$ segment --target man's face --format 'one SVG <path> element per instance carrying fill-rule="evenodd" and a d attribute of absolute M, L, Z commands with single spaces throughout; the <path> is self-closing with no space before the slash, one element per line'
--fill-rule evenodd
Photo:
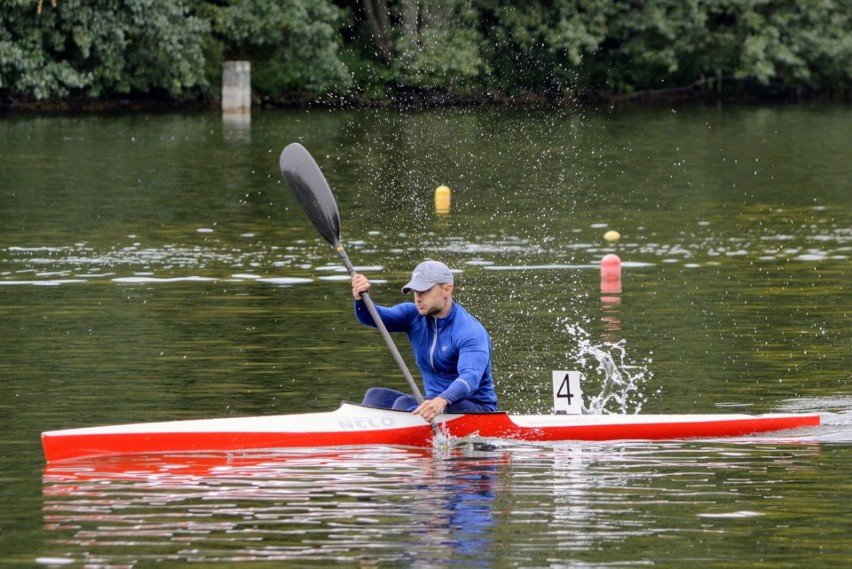
<path fill-rule="evenodd" d="M 428 290 L 422 292 L 414 291 L 414 301 L 417 307 L 419 314 L 440 317 L 446 316 L 449 311 L 453 285 L 447 284 L 437 284 Z"/>

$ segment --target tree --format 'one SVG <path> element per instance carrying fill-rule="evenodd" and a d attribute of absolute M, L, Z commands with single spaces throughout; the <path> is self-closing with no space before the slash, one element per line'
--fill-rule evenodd
<path fill-rule="evenodd" d="M 753 79 L 764 85 L 775 82 L 792 87 L 817 90 L 847 84 L 852 77 L 852 11 L 848 2 L 827 0 L 767 2 L 758 0 L 749 0 L 731 8 L 735 10 L 735 35 L 741 48 L 734 64 L 733 75 L 741 79 Z"/>
<path fill-rule="evenodd" d="M 154 97 L 174 100 L 217 97 L 222 61 L 227 58 L 251 59 L 254 93 L 274 101 L 302 101 L 326 94 L 341 95 L 356 92 L 361 98 L 376 99 L 399 93 L 485 99 L 493 95 L 570 96 L 585 92 L 619 95 L 662 89 L 692 89 L 700 84 L 720 91 L 797 94 L 834 92 L 846 96 L 852 75 L 852 14 L 847 0 L 529 0 L 240 0 L 5 0 L 0 17 L 0 96 L 7 101 L 16 99 Z"/>
<path fill-rule="evenodd" d="M 652 89 L 683 87 L 699 83 L 720 85 L 723 78 L 736 85 L 775 86 L 784 89 L 809 89 L 815 92 L 844 91 L 852 78 L 852 15 L 847 0 L 652 0 L 641 2 L 626 0 L 555 0 L 521 3 L 505 0 L 481 0 L 481 26 L 486 37 L 481 51 L 493 70 L 492 85 L 514 93 L 558 93 L 587 90 L 620 94 Z"/>
<path fill-rule="evenodd" d="M 204 12 L 210 15 L 215 33 L 221 43 L 221 57 L 252 60 L 252 87 L 262 96 L 276 96 L 287 92 L 314 95 L 326 92 L 344 92 L 351 84 L 351 75 L 340 58 L 339 49 L 341 42 L 339 31 L 343 15 L 342 10 L 327 0 L 227 0 L 222 7 L 208 2 Z"/>
<path fill-rule="evenodd" d="M 189 14 L 185 1 L 160 2 L 155 0 L 116 0 L 112 1 L 60 0 L 43 4 L 25 0 L 6 0 L 0 19 L 0 92 L 8 97 L 40 100 L 74 95 L 95 99 L 120 95 L 148 95 L 160 92 L 174 98 L 184 98 L 203 91 L 207 84 L 203 71 L 204 58 L 201 47 L 201 37 L 209 31 L 208 23 Z"/>
<path fill-rule="evenodd" d="M 488 64 L 480 55 L 479 46 L 482 38 L 478 29 L 479 12 L 471 0 L 361 0 L 361 18 L 367 23 L 373 43 L 375 59 L 390 70 L 390 82 L 397 89 L 440 90 L 448 93 L 467 92 L 481 84 L 482 78 L 490 72 Z"/>
<path fill-rule="evenodd" d="M 609 37 L 609 23 L 619 4 L 610 0 L 554 0 L 550 2 L 517 3 L 510 0 L 490 0 L 483 2 L 481 24 L 484 37 L 483 52 L 494 69 L 491 88 L 514 94 L 538 93 L 559 96 L 578 90 L 591 79 L 594 60 L 601 55 L 600 50 Z"/>

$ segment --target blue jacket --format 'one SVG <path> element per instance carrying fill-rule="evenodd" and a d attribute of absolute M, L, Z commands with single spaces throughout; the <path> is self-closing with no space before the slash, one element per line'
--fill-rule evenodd
<path fill-rule="evenodd" d="M 497 401 L 491 370 L 491 340 L 483 325 L 462 307 L 453 301 L 450 314 L 443 318 L 420 315 L 414 303 L 408 302 L 390 307 L 375 306 L 388 332 L 404 332 L 408 334 L 417 365 L 422 375 L 427 400 L 440 395 L 451 405 L 463 400 L 468 400 L 485 406 L 491 410 L 497 410 Z M 376 326 L 364 302 L 355 300 L 355 313 L 360 323 Z"/>

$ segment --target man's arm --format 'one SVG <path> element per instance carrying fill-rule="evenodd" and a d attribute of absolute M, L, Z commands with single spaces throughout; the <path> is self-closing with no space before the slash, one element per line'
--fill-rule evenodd
<path fill-rule="evenodd" d="M 387 307 L 376 305 L 375 307 L 382 321 L 389 332 L 408 332 L 412 319 L 412 309 L 416 314 L 416 307 L 410 303 L 404 303 L 391 307 Z M 376 327 L 376 325 L 363 300 L 355 300 L 355 315 L 359 322 L 366 325 Z"/>
<path fill-rule="evenodd" d="M 389 332 L 397 332 L 408 331 L 413 317 L 411 313 L 412 307 L 416 313 L 416 307 L 409 304 L 400 304 L 393 307 L 384 307 L 376 305 L 376 310 Z M 355 300 L 355 310 L 356 318 L 363 324 L 375 327 L 377 326 L 361 297 L 363 293 L 371 291 L 371 283 L 364 275 L 356 273 L 352 278 L 352 293 Z"/>

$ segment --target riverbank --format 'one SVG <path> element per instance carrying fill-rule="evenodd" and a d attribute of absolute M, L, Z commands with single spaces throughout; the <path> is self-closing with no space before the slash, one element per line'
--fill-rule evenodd
<path fill-rule="evenodd" d="M 790 104 L 813 102 L 844 104 L 852 103 L 852 90 L 842 90 L 833 94 L 809 92 L 805 90 L 781 85 L 767 86 L 747 81 L 731 81 L 721 89 L 717 83 L 702 79 L 689 85 L 624 93 L 613 93 L 600 90 L 560 95 L 535 93 L 513 95 L 488 93 L 466 96 L 455 95 L 437 91 L 396 93 L 382 99 L 369 99 L 358 96 L 313 97 L 296 93 L 289 93 L 275 99 L 264 97 L 253 101 L 254 108 L 317 108 L 330 109 L 386 108 L 417 109 L 449 107 L 516 106 L 538 106 L 549 107 L 635 104 L 654 106 L 660 104 L 729 104 L 747 103 Z M 58 100 L 0 100 L 0 113 L 16 112 L 39 113 L 88 112 L 136 112 L 199 111 L 219 108 L 221 101 L 212 99 L 180 100 L 159 97 L 139 96 L 97 99 L 70 97 Z"/>

